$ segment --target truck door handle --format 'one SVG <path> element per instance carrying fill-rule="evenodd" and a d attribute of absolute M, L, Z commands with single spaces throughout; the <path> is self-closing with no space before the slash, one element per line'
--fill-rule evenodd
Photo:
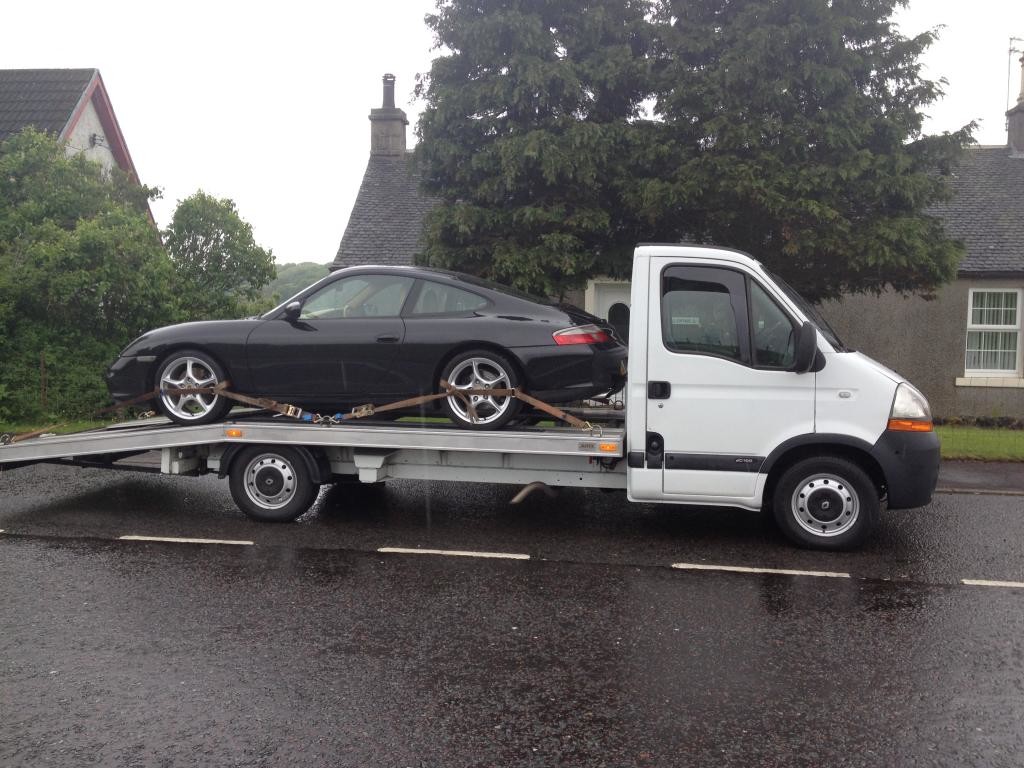
<path fill-rule="evenodd" d="M 671 386 L 669 382 L 661 381 L 648 381 L 648 399 L 669 399 L 671 392 Z"/>
<path fill-rule="evenodd" d="M 396 343 L 399 341 L 399 337 L 394 335 L 380 335 L 375 338 L 378 343 Z"/>

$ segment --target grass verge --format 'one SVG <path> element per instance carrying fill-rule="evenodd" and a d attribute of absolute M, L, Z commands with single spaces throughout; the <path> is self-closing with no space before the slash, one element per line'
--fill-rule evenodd
<path fill-rule="evenodd" d="M 949 425 L 938 425 L 935 429 L 941 441 L 941 450 L 943 459 L 971 459 L 995 461 L 1024 461 L 1024 430 L 1014 429 L 987 428 L 972 426 Z"/>

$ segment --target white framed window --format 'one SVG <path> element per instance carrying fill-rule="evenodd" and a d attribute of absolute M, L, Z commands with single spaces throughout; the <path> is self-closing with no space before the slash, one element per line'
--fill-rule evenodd
<path fill-rule="evenodd" d="M 966 345 L 965 372 L 966 376 L 1019 376 L 1021 371 L 1021 317 L 1022 291 L 1018 289 L 973 289 L 969 290 L 969 304 Z"/>

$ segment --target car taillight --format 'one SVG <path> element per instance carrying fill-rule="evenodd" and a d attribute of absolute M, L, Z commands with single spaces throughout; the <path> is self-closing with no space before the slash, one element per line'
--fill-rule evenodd
<path fill-rule="evenodd" d="M 593 344 L 610 341 L 610 337 L 608 333 L 597 326 L 592 324 L 588 324 L 567 328 L 553 333 L 553 339 L 557 345 L 588 344 Z"/>

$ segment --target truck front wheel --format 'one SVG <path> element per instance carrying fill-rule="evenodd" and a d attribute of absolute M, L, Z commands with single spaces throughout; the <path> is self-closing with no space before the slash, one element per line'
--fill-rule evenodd
<path fill-rule="evenodd" d="M 232 496 L 237 506 L 250 518 L 264 522 L 286 522 L 294 520 L 307 511 L 317 496 L 319 487 L 314 481 L 307 463 L 297 449 L 283 446 L 250 446 L 241 451 L 234 459 L 229 474 L 229 483 Z"/>
<path fill-rule="evenodd" d="M 856 464 L 846 459 L 832 456 L 807 458 L 797 462 L 783 473 L 776 486 L 772 499 L 775 519 L 782 532 L 795 543 L 808 548 L 835 550 L 855 548 L 865 541 L 878 523 L 880 500 L 874 485 L 868 475 Z"/>

